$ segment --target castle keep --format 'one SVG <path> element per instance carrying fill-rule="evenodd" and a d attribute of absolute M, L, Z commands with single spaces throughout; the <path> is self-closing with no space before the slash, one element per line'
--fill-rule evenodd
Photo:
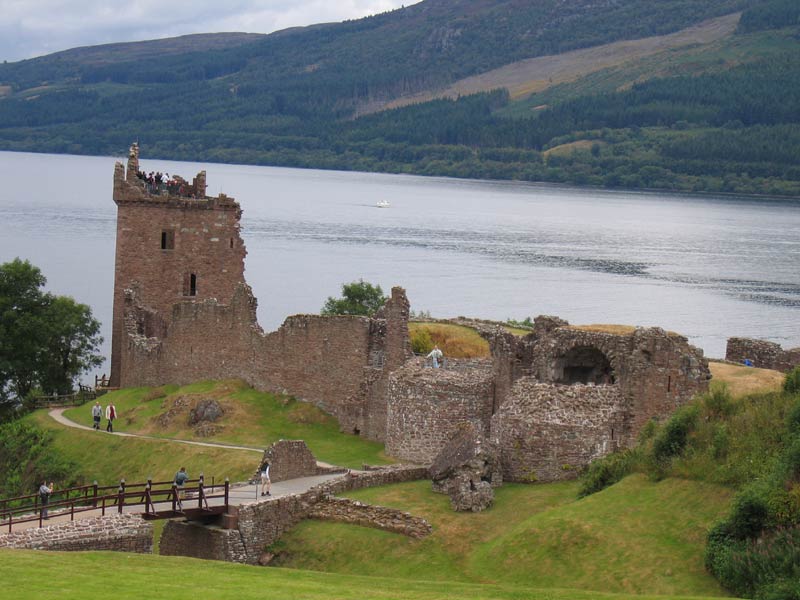
<path fill-rule="evenodd" d="M 245 248 L 239 232 L 242 209 L 232 197 L 207 197 L 204 171 L 176 191 L 153 189 L 139 178 L 138 147 L 132 146 L 127 166 L 117 163 L 114 174 L 114 197 L 118 210 L 111 377 L 112 386 L 183 384 L 202 379 L 240 378 L 259 389 L 291 394 L 336 416 L 342 430 L 386 443 L 387 453 L 400 459 L 429 465 L 462 423 L 468 423 L 499 448 L 503 480 L 517 481 L 552 480 L 575 476 L 576 469 L 612 450 L 632 444 L 643 425 L 652 418 L 661 419 L 708 386 L 709 370 L 703 355 L 682 336 L 655 328 L 580 328 L 554 317 L 538 317 L 529 336 L 514 336 L 497 323 L 469 322 L 490 343 L 491 359 L 449 360 L 445 369 L 432 369 L 411 354 L 408 331 L 409 303 L 402 288 L 393 287 L 390 298 L 375 317 L 296 315 L 287 318 L 279 330 L 265 334 L 256 321 L 256 300 L 244 279 Z"/>

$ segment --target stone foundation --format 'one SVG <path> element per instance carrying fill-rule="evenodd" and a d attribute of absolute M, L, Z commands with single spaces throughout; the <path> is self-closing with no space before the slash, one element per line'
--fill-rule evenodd
<path fill-rule="evenodd" d="M 151 553 L 153 545 L 153 525 L 137 515 L 123 514 L 85 519 L 51 525 L 41 528 L 33 528 L 0 535 L 0 547 L 57 551 L 113 551 L 143 553 Z"/>
<path fill-rule="evenodd" d="M 354 500 L 343 498 L 324 498 L 313 506 L 307 518 L 358 525 L 402 534 L 410 537 L 421 538 L 431 534 L 432 526 L 424 519 L 414 516 L 409 513 L 390 508 L 362 503 Z"/>

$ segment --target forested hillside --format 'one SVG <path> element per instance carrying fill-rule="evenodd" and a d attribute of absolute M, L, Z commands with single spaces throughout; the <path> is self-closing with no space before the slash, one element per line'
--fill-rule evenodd
<path fill-rule="evenodd" d="M 656 3 L 645 0 L 537 0 L 428 0 L 415 5 L 361 20 L 285 31 L 249 41 L 237 38 L 229 47 L 168 54 L 157 60 L 125 60 L 116 46 L 113 60 L 46 57 L 0 67 L 0 149 L 120 155 L 136 137 L 152 156 L 178 159 L 549 181 L 619 187 L 800 195 L 800 171 L 794 158 L 800 154 L 800 5 L 792 0 L 666 0 Z M 513 103 L 503 89 L 452 100 L 439 100 L 352 119 L 362 102 L 430 89 L 525 58 L 671 32 L 735 10 L 744 10 L 736 33 L 710 44 L 676 49 L 591 74 Z"/>

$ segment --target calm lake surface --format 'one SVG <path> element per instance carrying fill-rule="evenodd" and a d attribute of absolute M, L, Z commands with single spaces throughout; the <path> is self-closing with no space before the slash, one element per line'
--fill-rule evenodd
<path fill-rule="evenodd" d="M 208 171 L 208 194 L 227 193 L 243 205 L 242 233 L 248 250 L 245 275 L 259 301 L 259 322 L 265 330 L 276 329 L 289 314 L 318 312 L 328 295 L 339 295 L 341 284 L 361 278 L 381 285 L 386 292 L 394 285 L 405 286 L 414 311 L 429 311 L 434 317 L 470 316 L 501 320 L 552 313 L 575 323 L 618 323 L 662 327 L 682 333 L 711 357 L 723 357 L 728 336 L 762 337 L 789 347 L 800 346 L 800 201 L 775 199 L 695 197 L 653 193 L 614 192 L 530 184 L 148 160 L 143 148 L 142 170 L 174 173 L 190 179 L 201 169 Z M 107 355 L 110 349 L 116 208 L 111 195 L 115 158 L 0 152 L 1 196 L 0 263 L 20 256 L 40 267 L 48 280 L 48 289 L 90 305 L 103 326 Z M 380 200 L 390 201 L 390 208 L 376 208 Z"/>

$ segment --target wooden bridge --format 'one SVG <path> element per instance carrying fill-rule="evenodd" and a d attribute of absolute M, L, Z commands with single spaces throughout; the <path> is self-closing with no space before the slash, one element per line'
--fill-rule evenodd
<path fill-rule="evenodd" d="M 53 492 L 47 503 L 43 504 L 38 493 L 30 495 L 0 500 L 0 527 L 7 527 L 10 533 L 14 524 L 37 522 L 40 528 L 51 515 L 58 516 L 69 514 L 71 522 L 77 514 L 90 511 L 98 511 L 103 516 L 108 512 L 135 512 L 150 520 L 185 517 L 191 520 L 203 520 L 228 513 L 230 485 L 227 477 L 222 485 L 206 486 L 203 475 L 198 479 L 188 481 L 182 486 L 177 486 L 173 481 L 136 483 L 128 484 L 122 479 L 118 486 L 98 486 L 97 484 L 67 488 Z M 136 510 L 141 505 L 142 511 Z"/>

